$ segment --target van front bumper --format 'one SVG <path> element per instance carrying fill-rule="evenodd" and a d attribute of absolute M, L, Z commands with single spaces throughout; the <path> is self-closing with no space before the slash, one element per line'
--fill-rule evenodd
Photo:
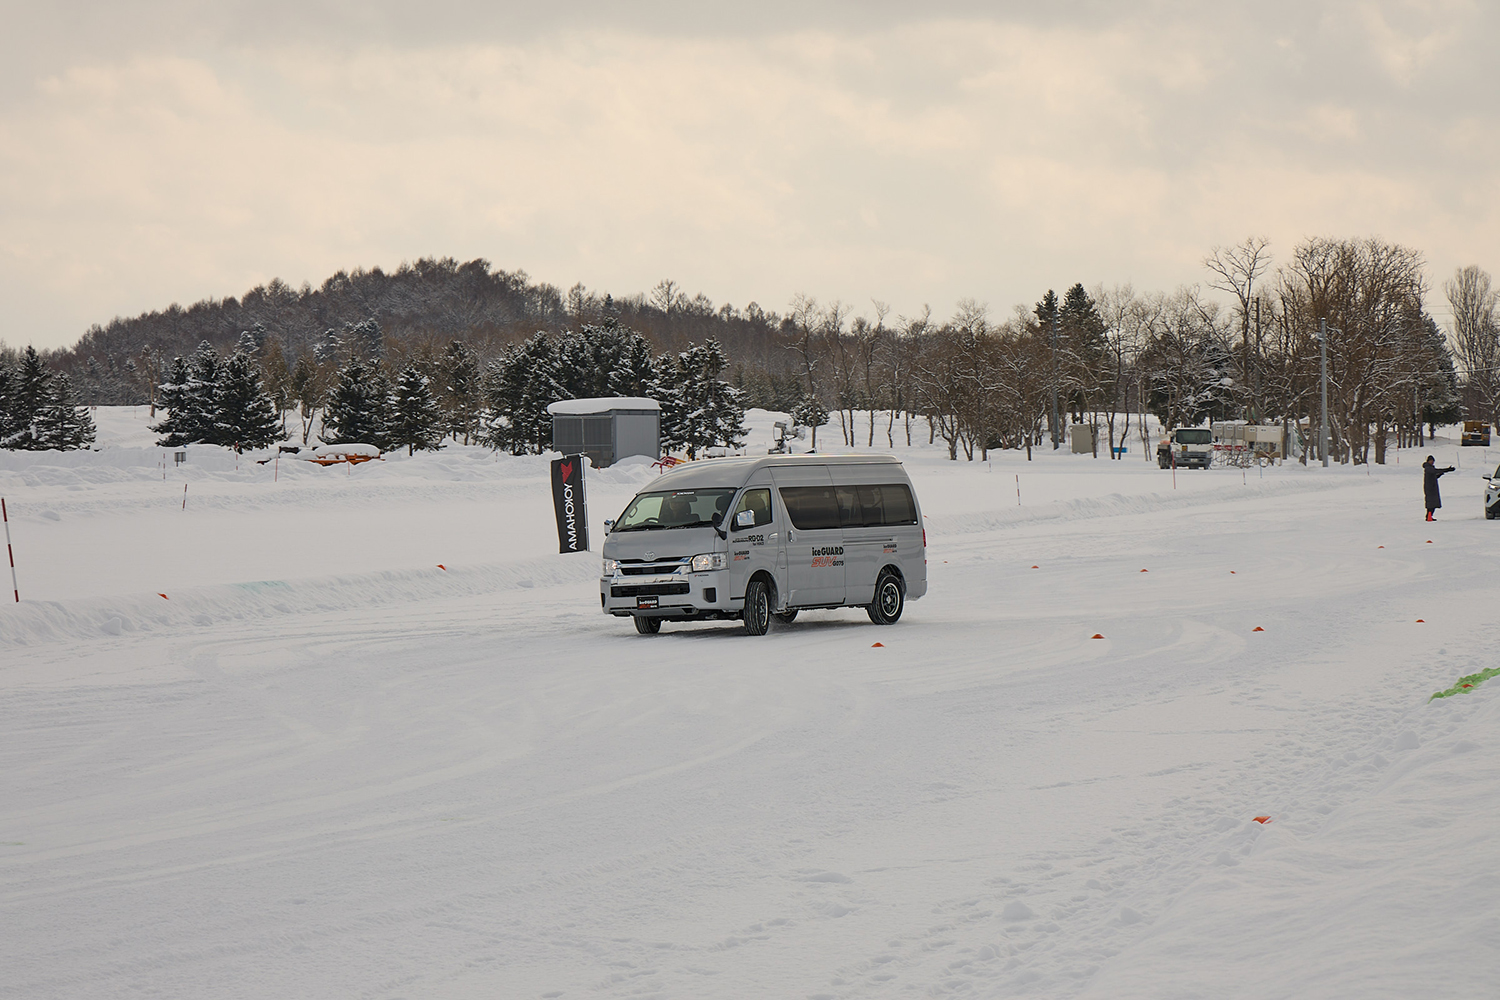
<path fill-rule="evenodd" d="M 600 579 L 601 610 L 605 613 L 616 616 L 644 615 L 666 617 L 722 617 L 741 612 L 743 605 L 743 594 L 731 595 L 726 588 L 729 573 L 721 571 L 653 576 L 628 576 L 619 574 Z"/>

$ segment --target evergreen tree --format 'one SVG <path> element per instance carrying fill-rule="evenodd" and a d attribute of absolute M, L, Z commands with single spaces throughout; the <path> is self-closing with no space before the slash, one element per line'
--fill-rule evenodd
<path fill-rule="evenodd" d="M 1420 341 L 1426 355 L 1418 369 L 1424 373 L 1418 380 L 1418 393 L 1422 406 L 1419 422 L 1431 425 L 1434 433 L 1436 425 L 1458 422 L 1463 415 L 1459 383 L 1447 337 L 1430 316 L 1423 313 L 1420 328 Z"/>
<path fill-rule="evenodd" d="M 86 448 L 94 442 L 96 434 L 95 425 L 87 409 L 76 404 L 70 378 L 64 373 L 54 373 L 46 390 L 48 399 L 39 410 L 34 423 L 36 430 L 36 447 L 40 449 L 72 450 Z"/>
<path fill-rule="evenodd" d="M 166 380 L 162 385 L 159 405 L 167 410 L 167 417 L 150 429 L 165 435 L 157 443 L 163 447 L 178 447 L 192 443 L 222 443 L 217 426 L 220 405 L 218 397 L 221 362 L 217 351 L 205 340 L 190 359 L 174 358 L 169 368 Z"/>
<path fill-rule="evenodd" d="M 744 408 L 740 400 L 740 392 L 719 377 L 728 365 L 719 343 L 711 338 L 678 356 L 674 364 L 677 396 L 673 432 L 692 459 L 704 449 L 712 447 L 734 447 L 741 442 L 746 432 L 743 424 Z"/>
<path fill-rule="evenodd" d="M 265 345 L 267 338 L 267 332 L 263 324 L 256 322 L 250 329 L 241 332 L 236 345 L 235 352 L 255 357 L 259 356 Z"/>
<path fill-rule="evenodd" d="M 1059 362 L 1069 377 L 1068 381 L 1079 388 L 1069 394 L 1068 409 L 1081 421 L 1089 391 L 1100 389 L 1101 373 L 1108 369 L 1105 359 L 1107 347 L 1105 335 L 1107 325 L 1081 283 L 1077 283 L 1066 292 L 1058 313 L 1061 358 Z"/>
<path fill-rule="evenodd" d="M 377 321 L 372 317 L 358 323 L 345 325 L 343 340 L 354 354 L 368 361 L 377 362 L 385 357 L 384 335 Z"/>
<path fill-rule="evenodd" d="M 440 371 L 444 381 L 441 398 L 445 432 L 467 445 L 478 429 L 483 397 L 479 359 L 473 350 L 462 341 L 453 340 L 446 349 L 440 364 Z"/>
<path fill-rule="evenodd" d="M 86 410 L 77 406 L 71 381 L 65 373 L 50 371 L 34 348 L 28 346 L 14 366 L 0 356 L 0 447 L 21 450 L 71 449 L 84 448 L 94 441 L 95 431 L 92 419 Z"/>
<path fill-rule="evenodd" d="M 14 446 L 10 443 L 10 438 L 19 428 L 18 404 L 15 398 L 15 391 L 18 380 L 18 374 L 3 355 L 0 355 L 0 448 L 9 448 Z"/>
<path fill-rule="evenodd" d="M 1049 289 L 1035 307 L 1033 311 L 1038 327 L 1044 335 L 1050 336 L 1053 320 L 1058 317 L 1059 305 L 1055 292 Z"/>
<path fill-rule="evenodd" d="M 432 395 L 427 377 L 414 365 L 409 365 L 401 373 L 391 394 L 387 432 L 390 442 L 397 447 L 405 445 L 410 456 L 416 450 L 437 450 L 442 446 L 443 428 L 443 415 Z"/>
<path fill-rule="evenodd" d="M 11 379 L 9 423 L 12 428 L 6 439 L 5 447 L 20 450 L 39 450 L 47 447 L 40 439 L 37 421 L 44 407 L 50 403 L 52 375 L 33 346 L 27 346 Z"/>
<path fill-rule="evenodd" d="M 196 435 L 194 440 L 206 443 L 222 443 L 217 438 L 216 424 L 219 407 L 218 397 L 222 363 L 219 352 L 204 340 L 189 360 L 189 377 L 185 393 L 184 405 L 188 413 L 188 420 Z"/>
<path fill-rule="evenodd" d="M 657 401 L 660 407 L 659 423 L 661 448 L 664 453 L 686 448 L 688 434 L 686 402 L 681 382 L 680 357 L 664 353 L 658 357 L 653 366 L 653 374 L 649 396 Z"/>
<path fill-rule="evenodd" d="M 388 404 L 389 382 L 378 363 L 367 363 L 356 357 L 349 360 L 339 372 L 337 382 L 330 395 L 324 420 L 325 436 L 330 443 L 357 443 L 372 444 L 384 449 L 389 447 L 386 425 L 386 408 Z"/>
<path fill-rule="evenodd" d="M 829 412 L 827 408 L 817 396 L 809 393 L 804 395 L 792 409 L 790 415 L 795 424 L 812 428 L 811 443 L 812 450 L 816 451 L 816 438 L 817 428 L 826 424 L 828 420 Z"/>
<path fill-rule="evenodd" d="M 485 393 L 489 414 L 486 442 L 493 448 L 510 450 L 512 454 L 542 453 L 551 446 L 551 418 L 546 409 L 550 403 L 571 397 L 565 393 L 556 376 L 556 353 L 552 340 L 544 333 L 538 333 L 522 343 L 511 345 L 489 368 Z"/>
<path fill-rule="evenodd" d="M 164 436 L 156 442 L 163 447 L 179 447 L 197 440 L 196 428 L 191 425 L 186 401 L 191 374 L 186 359 L 179 356 L 172 360 L 159 387 L 158 405 L 165 413 L 162 420 L 149 429 Z"/>
<path fill-rule="evenodd" d="M 345 359 L 348 355 L 344 342 L 338 331 L 332 328 L 328 328 L 317 342 L 313 344 L 311 349 L 315 361 L 319 363 L 338 363 Z"/>
<path fill-rule="evenodd" d="M 612 360 L 612 364 L 607 374 L 605 395 L 629 397 L 639 397 L 650 396 L 655 384 L 655 372 L 653 356 L 649 342 L 643 336 L 628 330 L 628 335 Z M 612 318 L 606 321 L 606 326 L 617 322 Z"/>
<path fill-rule="evenodd" d="M 285 437 L 274 404 L 265 390 L 257 368 L 250 354 L 236 351 L 220 368 L 211 442 L 239 449 L 264 447 Z"/>

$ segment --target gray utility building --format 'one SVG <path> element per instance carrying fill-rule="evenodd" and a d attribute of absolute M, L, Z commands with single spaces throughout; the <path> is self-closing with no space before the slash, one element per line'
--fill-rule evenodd
<path fill-rule="evenodd" d="M 654 400 L 642 397 L 606 397 L 559 401 L 549 405 L 548 412 L 552 417 L 553 449 L 564 454 L 584 454 L 598 468 L 606 467 L 626 457 L 645 456 L 654 461 L 660 457 L 660 405 Z"/>

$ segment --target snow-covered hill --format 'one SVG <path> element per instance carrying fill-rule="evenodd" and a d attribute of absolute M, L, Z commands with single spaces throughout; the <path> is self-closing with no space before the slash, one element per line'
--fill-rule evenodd
<path fill-rule="evenodd" d="M 1071 996 L 1108 997 L 1476 997 L 1494 992 L 1500 865 L 1487 846 L 1500 817 L 1500 682 L 1429 703 L 1430 694 L 1495 662 L 1496 531 L 1479 512 L 1485 453 L 1439 445 L 1446 505 L 1437 524 L 1423 523 L 1417 450 L 1381 468 L 1166 472 L 1132 454 L 1123 463 L 1053 453 L 950 464 L 937 447 L 899 445 L 928 515 L 931 593 L 886 630 L 853 611 L 816 613 L 758 640 L 727 624 L 682 626 L 648 638 L 598 612 L 595 557 L 556 555 L 544 461 L 460 448 L 355 467 L 262 466 L 217 449 L 191 449 L 183 467 L 152 446 L 143 411 L 101 410 L 98 453 L 0 456 L 23 602 L 0 612 L 0 996 L 724 997 Z M 653 470 L 640 464 L 588 473 L 595 533 Z M 753 412 L 751 450 L 764 450 L 773 415 Z"/>

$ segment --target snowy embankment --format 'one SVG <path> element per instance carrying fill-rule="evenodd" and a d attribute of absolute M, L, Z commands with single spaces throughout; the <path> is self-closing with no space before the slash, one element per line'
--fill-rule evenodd
<path fill-rule="evenodd" d="M 215 449 L 192 449 L 182 468 L 150 446 L 142 413 L 100 411 L 102 452 L 82 455 L 0 455 L 0 492 L 10 503 L 24 603 L 0 609 L 0 911 L 5 989 L 19 996 L 877 997 L 905 995 L 1426 997 L 1488 995 L 1500 965 L 1492 934 L 1500 867 L 1486 843 L 1500 816 L 1499 680 L 1432 703 L 1428 695 L 1494 663 L 1494 526 L 1480 519 L 1476 450 L 1464 451 L 1438 524 L 1422 523 L 1417 452 L 1386 468 L 1179 471 L 1063 454 L 950 464 L 936 448 L 900 446 L 928 515 L 931 592 L 895 628 L 877 629 L 859 611 L 816 613 L 758 640 L 727 624 L 679 627 L 650 638 L 598 613 L 595 556 L 556 556 L 545 461 L 464 448 L 354 467 L 262 466 Z M 590 516 L 595 532 L 652 473 L 641 466 L 589 472 Z M 771 416 L 754 413 L 752 444 L 763 450 Z"/>

